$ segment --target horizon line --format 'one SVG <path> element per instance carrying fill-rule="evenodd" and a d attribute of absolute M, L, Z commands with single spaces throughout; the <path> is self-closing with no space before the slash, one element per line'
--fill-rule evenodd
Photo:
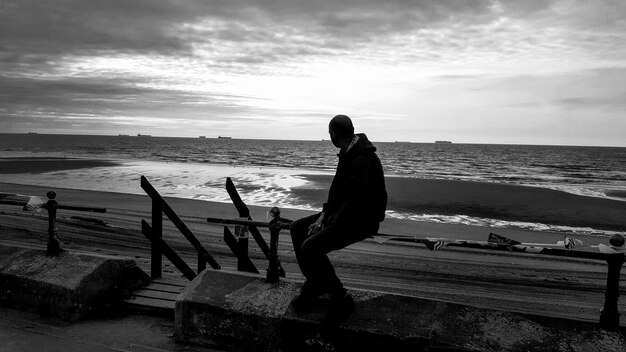
<path fill-rule="evenodd" d="M 209 137 L 205 135 L 197 136 L 193 137 L 189 136 L 167 136 L 144 134 L 137 135 L 129 134 L 95 134 L 73 133 L 49 133 L 31 132 L 11 132 L 13 133 L 0 132 L 0 135 L 45 135 L 68 136 L 91 136 L 114 137 L 124 137 L 135 138 L 139 137 L 150 138 L 173 138 L 196 139 L 218 139 L 218 137 L 230 137 L 229 140 L 249 140 L 272 141 L 306 141 L 310 142 L 321 141 L 330 141 L 330 139 L 280 139 L 258 138 L 241 138 L 229 136 L 223 136 L 219 135 L 214 137 Z M 589 145 L 557 144 L 543 144 L 521 143 L 496 143 L 474 142 L 458 142 L 450 141 L 451 143 L 446 143 L 445 146 L 454 145 L 497 145 L 520 146 L 538 146 L 561 147 L 587 147 L 610 148 L 626 148 L 626 145 L 621 146 L 615 145 Z M 427 141 L 429 142 L 419 141 L 414 141 L 398 140 L 394 141 L 376 140 L 372 140 L 372 142 L 380 143 L 401 144 L 437 144 L 436 142 L 441 140 Z"/>

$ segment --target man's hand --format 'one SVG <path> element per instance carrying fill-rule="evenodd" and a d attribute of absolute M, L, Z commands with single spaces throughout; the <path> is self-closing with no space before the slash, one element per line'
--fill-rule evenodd
<path fill-rule="evenodd" d="M 309 231 L 308 230 L 308 235 L 321 231 L 324 227 L 323 223 L 325 219 L 325 214 L 326 213 L 322 212 L 315 223 L 312 224 L 308 227 Z"/>

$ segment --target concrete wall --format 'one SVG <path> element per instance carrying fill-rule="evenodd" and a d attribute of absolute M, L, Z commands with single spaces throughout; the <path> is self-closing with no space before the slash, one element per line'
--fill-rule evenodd
<path fill-rule="evenodd" d="M 47 256 L 45 250 L 25 249 L 16 247 L 0 246 L 0 303 L 5 306 L 29 309 L 36 308 L 43 313 L 48 313 L 70 321 L 81 318 L 99 305 L 112 304 L 122 299 L 125 292 L 147 281 L 149 277 L 129 259 L 64 252 L 54 257 Z"/>
<path fill-rule="evenodd" d="M 625 351 L 626 343 L 621 333 L 606 332 L 594 323 L 537 316 L 479 308 L 411 297 L 359 290 L 350 290 L 357 304 L 353 314 L 339 326 L 327 327 L 320 323 L 328 308 L 328 300 L 323 299 L 311 313 L 296 313 L 289 303 L 299 293 L 300 283 L 285 281 L 272 285 L 257 276 L 208 270 L 199 275 L 177 299 L 175 311 L 175 336 L 178 342 L 225 348 L 229 350 L 320 351 L 370 351 L 608 351 Z"/>

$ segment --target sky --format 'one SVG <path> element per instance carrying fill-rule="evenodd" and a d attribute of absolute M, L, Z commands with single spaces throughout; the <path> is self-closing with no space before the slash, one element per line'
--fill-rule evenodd
<path fill-rule="evenodd" d="M 372 141 L 388 141 L 486 143 L 626 146 L 626 1 L 622 0 L 377 0 L 106 0 L 1 0 L 0 5 L 0 133 L 118 134 L 192 137 L 196 136 L 271 139 L 328 139 L 328 120 L 338 113 L 351 116 L 357 132 L 365 132 Z"/>

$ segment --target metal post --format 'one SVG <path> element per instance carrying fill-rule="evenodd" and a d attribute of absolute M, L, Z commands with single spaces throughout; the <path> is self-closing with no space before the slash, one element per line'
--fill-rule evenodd
<path fill-rule="evenodd" d="M 44 204 L 48 212 L 48 233 L 47 254 L 51 256 L 57 255 L 63 251 L 60 240 L 58 238 L 58 228 L 56 222 L 56 215 L 58 207 L 58 202 L 55 200 L 56 196 L 56 192 L 52 190 L 47 192 L 48 201 Z"/>
<path fill-rule="evenodd" d="M 270 242 L 269 265 L 267 271 L 266 281 L 270 283 L 276 283 L 280 281 L 280 274 L 278 262 L 278 244 L 279 234 L 281 229 L 280 216 L 280 211 L 278 207 L 273 207 L 270 211 L 270 215 L 272 219 L 269 224 L 270 234 Z"/>
<path fill-rule="evenodd" d="M 606 260 L 608 265 L 607 284 L 605 292 L 605 301 L 603 309 L 601 310 L 600 323 L 601 327 L 608 331 L 618 331 L 620 327 L 618 306 L 617 306 L 619 295 L 619 281 L 621 268 L 624 262 L 624 253 L 608 254 Z M 622 247 L 624 244 L 624 237 L 618 234 L 615 234 L 610 239 L 610 244 L 614 247 Z"/>
<path fill-rule="evenodd" d="M 151 242 L 151 275 L 152 279 L 160 278 L 162 275 L 162 254 L 161 249 L 156 242 Z M 158 238 L 162 238 L 162 223 L 163 217 L 162 210 L 160 202 L 156 200 L 152 200 L 152 226 L 153 236 Z"/>

